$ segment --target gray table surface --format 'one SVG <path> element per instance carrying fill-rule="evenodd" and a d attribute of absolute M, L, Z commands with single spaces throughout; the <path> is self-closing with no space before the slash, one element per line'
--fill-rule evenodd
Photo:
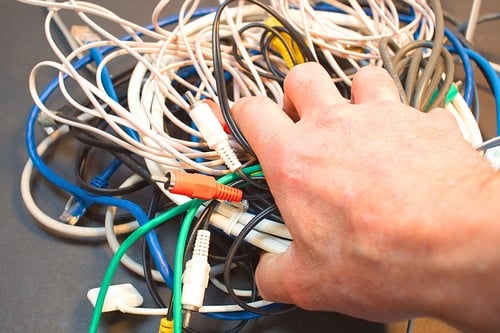
<path fill-rule="evenodd" d="M 103 244 L 91 244 L 64 240 L 47 233 L 41 228 L 25 209 L 20 196 L 19 181 L 22 168 L 27 158 L 24 142 L 24 126 L 32 102 L 27 87 L 27 79 L 31 67 L 39 61 L 53 58 L 44 38 L 43 27 L 44 13 L 42 9 L 19 3 L 13 0 L 2 0 L 0 15 L 2 26 L 0 33 L 1 45 L 5 50 L 1 59 L 0 86 L 2 112 L 6 116 L 0 121 L 2 198 L 0 208 L 2 228 L 0 234 L 1 263 L 0 282 L 0 332 L 83 332 L 87 329 L 92 309 L 85 296 L 88 290 L 99 285 L 111 255 L 109 249 Z M 244 332 L 383 332 L 382 326 L 330 313 L 314 313 L 298 310 L 282 316 L 262 318 L 247 326 Z M 101 332 L 156 332 L 159 320 L 120 314 L 109 314 L 102 317 Z M 156 0 L 132 1 L 108 0 L 97 2 L 140 24 L 147 24 Z M 36 194 L 39 199 L 43 197 L 41 206 L 56 217 L 65 198 L 54 192 L 46 182 L 38 180 Z M 484 29 L 478 29 L 478 44 L 496 61 L 500 61 L 497 50 L 498 35 L 490 33 L 498 28 L 495 22 Z M 119 283 L 131 281 L 147 299 L 148 294 L 142 281 L 124 270 L 119 270 L 114 282 Z M 202 332 L 221 332 L 226 325 L 204 317 L 197 319 L 195 323 Z M 467 18 L 469 1 L 449 1 L 450 10 L 463 19 Z M 498 1 L 487 1 L 483 6 L 483 12 L 499 11 Z M 52 78 L 53 73 L 46 73 L 40 77 L 40 86 Z M 491 133 L 491 117 L 484 115 L 485 129 Z M 484 95 L 485 109 L 493 107 L 491 97 Z M 148 298 L 145 305 L 153 305 Z"/>

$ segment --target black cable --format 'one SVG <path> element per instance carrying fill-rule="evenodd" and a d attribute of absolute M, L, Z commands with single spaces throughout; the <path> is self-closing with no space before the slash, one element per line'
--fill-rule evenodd
<path fill-rule="evenodd" d="M 225 332 L 227 333 L 236 333 L 242 330 L 249 321 L 250 320 L 241 320 L 237 325 L 230 329 Z"/>
<path fill-rule="evenodd" d="M 110 152 L 113 156 L 121 160 L 124 165 L 136 174 L 140 176 L 143 180 L 149 183 L 153 182 L 149 171 L 145 165 L 137 161 L 136 158 L 142 158 L 142 157 L 128 153 L 124 153 Z"/>
<path fill-rule="evenodd" d="M 476 23 L 477 25 L 488 22 L 500 19 L 500 12 L 492 12 L 494 13 L 489 13 L 482 16 L 478 18 Z M 460 33 L 464 34 L 466 31 L 468 27 L 468 21 L 462 23 L 456 24 L 457 29 Z"/>
<path fill-rule="evenodd" d="M 238 262 L 237 265 L 243 265 L 244 268 L 246 268 L 247 272 L 251 277 L 252 282 L 251 295 L 251 301 L 255 301 L 257 298 L 257 289 L 256 282 L 254 278 L 254 266 L 250 261 L 248 258 L 247 260 L 242 262 Z M 250 320 L 241 320 L 239 323 L 232 328 L 226 331 L 226 333 L 236 333 L 240 331 L 249 321 Z"/>
<path fill-rule="evenodd" d="M 69 134 L 79 141 L 83 143 L 91 146 L 98 147 L 111 151 L 126 153 L 130 151 L 123 147 L 104 138 L 100 135 L 90 131 L 73 126 L 69 126 Z M 57 115 L 62 118 L 78 123 L 88 125 L 86 123 L 77 118 L 77 117 L 62 113 L 58 113 Z"/>
<path fill-rule="evenodd" d="M 104 149 L 114 156 L 122 161 L 122 163 L 135 173 L 145 180 L 149 182 L 151 181 L 149 170 L 145 166 L 134 159 L 133 155 L 131 155 L 130 151 L 116 144 L 111 143 L 106 140 L 102 140 L 94 133 L 88 133 L 78 128 L 73 127 L 69 127 L 70 133 L 73 137 L 91 147 Z M 73 116 L 65 115 L 60 115 L 65 118 L 84 124 L 86 123 Z M 107 125 L 107 123 L 101 120 L 96 126 L 97 128 L 104 129 Z M 82 163 L 82 159 L 86 159 L 86 154 L 84 151 L 80 156 L 76 164 L 79 165 Z M 91 191 L 96 187 L 92 187 L 87 190 Z M 86 184 L 88 183 L 82 180 L 82 184 Z M 97 190 L 98 193 L 105 193 Z M 81 176 L 81 172 L 76 174 Z M 76 177 L 80 179 L 84 177 Z"/>
<path fill-rule="evenodd" d="M 104 221 L 105 219 L 105 214 L 103 213 L 98 212 L 92 209 L 92 207 L 96 206 L 100 206 L 96 204 L 93 205 L 89 207 L 88 207 L 86 211 L 85 212 L 85 217 L 93 221 Z M 115 225 L 117 224 L 121 224 L 131 222 L 135 220 L 135 217 L 129 213 L 121 213 L 115 215 L 113 221 Z"/>
<path fill-rule="evenodd" d="M 259 76 L 271 79 L 271 80 L 275 80 L 280 82 L 283 81 L 283 75 L 275 75 L 270 67 L 272 66 L 269 61 L 261 50 L 261 52 L 264 62 L 267 64 L 269 72 L 260 67 L 260 65 L 256 65 L 257 73 L 258 71 Z M 236 61 L 245 72 L 250 73 L 249 67 L 242 58 L 236 45 L 236 41 L 233 39 L 231 39 L 232 49 L 232 55 Z M 258 27 L 265 30 L 264 35 L 267 30 L 270 33 L 273 29 L 259 22 L 254 22 L 256 23 L 251 23 L 245 26 L 239 30 L 239 34 L 241 35 L 247 30 L 251 28 Z"/>
<path fill-rule="evenodd" d="M 92 148 L 91 146 L 88 146 L 83 149 L 81 153 L 77 158 L 75 162 L 75 178 L 78 185 L 87 191 L 98 195 L 113 196 L 120 196 L 136 192 L 144 188 L 150 184 L 147 181 L 143 180 L 129 186 L 121 188 L 102 188 L 93 186 L 84 179 L 85 170 L 87 167 L 87 163 L 89 158 L 89 153 Z M 127 160 L 127 166 L 132 164 L 128 158 Z M 137 171 L 136 164 L 133 171 Z M 150 179 L 149 173 L 147 179 Z"/>
<path fill-rule="evenodd" d="M 268 187 L 267 183 L 261 183 L 253 179 L 265 179 L 262 176 L 254 177 L 249 176 L 246 174 L 240 169 L 237 170 L 238 175 L 241 179 L 245 181 L 249 184 L 257 188 L 264 190 L 269 191 L 269 187 Z"/>
<path fill-rule="evenodd" d="M 225 233 L 221 232 L 216 228 L 211 234 L 211 244 L 210 251 L 208 257 L 211 262 L 225 262 L 227 258 L 226 255 L 233 241 L 233 238 L 226 235 Z M 234 260 L 235 262 L 250 259 L 258 258 L 261 252 L 261 250 L 257 248 L 249 245 L 247 249 L 241 250 L 239 254 L 235 255 Z M 225 254 L 223 255 L 218 255 L 213 252 Z M 239 248 L 246 246 L 246 244 L 242 244 Z M 214 246 L 220 251 L 214 251 Z"/>
<path fill-rule="evenodd" d="M 237 142 L 241 145 L 242 148 L 253 155 L 255 155 L 248 142 L 240 130 L 230 113 L 230 109 L 226 84 L 224 74 L 221 51 L 220 36 L 220 24 L 222 13 L 228 5 L 238 0 L 227 0 L 219 6 L 215 14 L 212 29 L 212 51 L 214 71 L 214 75 L 216 83 L 217 93 L 220 107 L 225 121 Z M 304 56 L 305 61 L 315 61 L 314 56 L 303 40 L 301 35 L 284 19 L 273 9 L 257 0 L 245 0 L 258 6 L 277 19 L 283 27 L 285 27 L 291 37 L 298 43 L 299 47 L 305 51 Z"/>
<path fill-rule="evenodd" d="M 192 249 L 196 240 L 196 235 L 198 230 L 201 229 L 207 230 L 210 217 L 214 211 L 218 204 L 218 200 L 212 200 L 206 207 L 191 229 L 190 235 L 186 244 L 184 255 L 184 260 L 183 267 L 184 267 L 188 257 L 189 253 Z"/>
<path fill-rule="evenodd" d="M 284 80 L 286 76 L 285 72 L 281 70 L 276 62 L 272 60 L 272 56 L 283 58 L 283 55 L 279 54 L 272 48 L 271 44 L 274 38 L 274 35 L 268 34 L 263 34 L 259 42 L 261 53 L 264 61 L 275 80 L 281 84 Z M 286 52 L 291 56 L 291 59 L 294 65 L 298 64 L 294 56 L 289 49 L 288 45 L 284 44 L 287 50 Z M 285 65 L 289 65 L 285 63 Z"/>
<path fill-rule="evenodd" d="M 282 82 L 286 74 L 277 68 L 270 56 L 271 50 L 270 44 L 276 37 L 285 49 L 293 64 L 297 66 L 298 62 L 294 53 L 286 39 L 282 34 L 287 34 L 290 38 L 290 40 L 293 44 L 298 45 L 297 44 L 283 27 L 278 26 L 274 27 L 265 24 L 261 22 L 253 22 L 246 25 L 239 30 L 239 34 L 242 35 L 247 30 L 253 28 L 258 28 L 263 30 L 259 44 L 260 44 L 260 52 L 268 68 L 271 73 L 258 71 L 260 75 L 277 81 Z M 237 47 L 233 44 L 233 55 L 240 65 L 248 72 L 250 71 L 247 64 L 240 57 Z M 284 56 L 273 51 L 272 53 L 282 58 Z"/>
<path fill-rule="evenodd" d="M 248 211 L 253 214 L 257 215 L 268 207 L 272 205 L 274 205 L 274 201 L 271 202 L 271 201 L 259 199 L 261 200 L 253 201 Z M 273 220 L 277 222 L 282 222 L 283 224 L 283 221 L 278 211 L 275 213 L 270 213 L 268 217 Z"/>
<path fill-rule="evenodd" d="M 238 297 L 234 291 L 231 280 L 231 266 L 234 260 L 234 257 L 239 247 L 251 230 L 253 230 L 257 224 L 277 209 L 276 205 L 271 205 L 264 210 L 249 221 L 244 227 L 235 239 L 235 240 L 228 252 L 224 268 L 224 281 L 229 295 L 235 303 L 247 311 L 263 315 L 273 315 L 285 313 L 295 308 L 295 305 L 282 305 L 277 309 L 266 309 L 254 307 L 249 305 Z"/>
<path fill-rule="evenodd" d="M 156 283 L 153 278 L 152 269 L 151 253 L 147 242 L 144 236 L 142 246 L 142 252 L 143 270 L 147 288 L 151 295 L 154 301 L 159 308 L 165 308 L 166 304 L 165 303 L 160 296 Z M 148 209 L 148 218 L 151 219 L 154 217 L 157 211 L 161 195 L 161 192 L 159 188 L 155 186 L 153 192 Z"/>
<path fill-rule="evenodd" d="M 412 333 L 413 329 L 413 325 L 414 323 L 412 319 L 411 319 L 409 320 L 408 320 L 406 329 L 406 333 Z"/>

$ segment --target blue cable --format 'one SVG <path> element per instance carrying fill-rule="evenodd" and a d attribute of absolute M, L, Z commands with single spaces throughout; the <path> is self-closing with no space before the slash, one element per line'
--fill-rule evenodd
<path fill-rule="evenodd" d="M 347 14 L 345 11 L 326 2 L 318 2 L 312 7 L 316 10 L 320 10 L 323 11 L 340 13 Z M 415 18 L 414 14 L 406 15 L 408 14 L 399 14 L 399 19 L 403 22 L 407 23 L 413 21 Z M 372 16 L 372 12 L 371 9 L 367 8 L 363 8 L 364 11 L 366 15 Z"/>
<path fill-rule="evenodd" d="M 28 154 L 34 166 L 40 173 L 43 176 L 57 187 L 77 197 L 93 202 L 108 206 L 115 206 L 128 211 L 137 219 L 138 223 L 142 225 L 148 222 L 147 216 L 139 206 L 129 201 L 105 196 L 97 196 L 90 193 L 71 183 L 58 175 L 44 163 L 36 148 L 35 130 L 38 116 L 41 111 L 37 105 L 33 105 L 28 118 L 26 126 L 26 145 Z M 173 284 L 173 275 L 172 270 L 167 261 L 159 243 L 156 233 L 153 231 L 146 236 L 154 262 L 168 286 L 171 288 Z M 40 100 L 44 103 L 59 86 L 59 80 L 55 77 L 40 94 Z M 92 56 L 86 55 L 72 64 L 77 71 L 92 61 Z M 172 16 L 161 21 L 161 25 L 175 24 L 178 20 L 178 16 Z M 105 54 L 114 49 L 113 45 L 99 49 L 101 54 Z M 205 15 L 211 11 L 200 11 L 201 15 Z M 131 36 L 127 36 L 123 40 L 130 40 Z M 148 28 L 153 29 L 152 24 Z"/>
<path fill-rule="evenodd" d="M 103 66 L 102 72 L 101 73 L 102 77 L 101 77 L 106 92 L 115 102 L 119 102 L 119 99 L 113 84 L 112 81 L 111 76 L 108 71 L 107 66 Z M 90 55 L 92 59 L 98 67 L 101 63 L 102 63 L 103 59 L 102 53 L 96 48 L 91 48 L 90 51 Z"/>
<path fill-rule="evenodd" d="M 35 132 L 38 116 L 41 111 L 37 105 L 33 105 L 30 111 L 26 125 L 26 137 L 25 141 L 28 154 L 34 166 L 40 173 L 44 177 L 53 184 L 59 188 L 83 199 L 98 203 L 102 205 L 119 207 L 130 212 L 137 220 L 140 225 L 147 223 L 148 219 L 146 214 L 139 206 L 132 202 L 123 199 L 119 199 L 105 196 L 97 196 L 88 192 L 73 184 L 58 175 L 49 167 L 45 163 L 37 151 Z M 173 273 L 171 268 L 166 259 L 156 234 L 153 230 L 146 235 L 146 239 L 156 266 L 167 285 L 171 288 L 173 284 Z M 242 320 L 260 317 L 260 315 L 245 311 L 230 313 L 207 313 L 208 316 L 222 320 Z M 55 78 L 50 82 L 40 94 L 40 100 L 45 103 L 51 95 L 59 87 L 59 79 Z M 72 64 L 75 69 L 78 70 L 90 63 L 92 59 L 88 54 Z M 174 15 L 160 21 L 161 26 L 169 25 L 178 22 L 178 16 Z M 194 18 L 206 15 L 213 12 L 215 9 L 208 8 L 197 10 L 192 17 Z M 98 49 L 103 55 L 113 50 L 115 47 L 109 46 Z M 127 36 L 122 40 L 130 40 L 131 36 Z M 153 29 L 152 24 L 145 28 Z"/>
<path fill-rule="evenodd" d="M 72 195 L 68 201 L 60 218 L 72 224 L 76 223 L 85 213 L 88 208 L 96 202 L 84 199 L 81 197 L 74 195 Z M 94 177 L 90 182 L 91 185 L 97 188 L 103 188 L 107 187 L 110 178 L 122 164 L 121 160 L 115 158 L 112 161 L 101 174 Z"/>
<path fill-rule="evenodd" d="M 106 92 L 115 102 L 119 103 L 119 99 L 113 84 L 111 77 L 108 70 L 105 65 L 102 70 L 102 76 L 101 78 Z M 90 48 L 90 55 L 94 62 L 99 66 L 103 59 L 102 53 L 99 49 L 95 48 Z M 125 126 L 124 131 L 136 141 L 140 141 L 137 132 Z"/>
<path fill-rule="evenodd" d="M 85 213 L 88 208 L 96 202 L 86 200 L 81 197 L 72 195 L 65 207 L 64 211 L 60 218 L 71 223 L 76 223 Z M 90 184 L 98 188 L 105 188 L 107 185 L 110 178 L 122 164 L 121 160 L 115 158 L 103 172 L 101 175 L 96 176 L 91 180 Z M 101 74 L 104 87 L 106 92 L 115 102 L 119 103 L 119 99 L 115 89 L 109 72 L 106 66 L 104 66 Z M 92 48 L 90 51 L 90 55 L 95 64 L 99 66 L 103 59 L 101 52 L 96 48 Z M 139 139 L 137 133 L 129 128 L 125 128 L 126 133 L 132 137 L 137 141 Z"/>
<path fill-rule="evenodd" d="M 453 47 L 449 50 L 453 53 L 458 54 L 461 59 L 464 70 L 465 75 L 464 80 L 464 92 L 463 96 L 469 107 L 471 107 L 474 96 L 474 84 L 475 86 L 474 72 L 470 58 L 467 52 L 466 53 L 467 48 L 462 44 L 458 37 L 452 32 L 449 29 L 445 28 L 445 35 L 451 43 Z"/>
<path fill-rule="evenodd" d="M 119 207 L 128 211 L 133 215 L 141 225 L 148 222 L 148 218 L 142 209 L 132 202 L 121 199 L 103 196 L 96 196 L 85 191 L 62 178 L 53 172 L 43 161 L 36 150 L 35 131 L 35 126 L 40 109 L 34 104 L 30 112 L 26 127 L 26 144 L 28 153 L 34 165 L 45 178 L 60 188 L 84 199 L 99 203 L 103 205 Z M 464 48 L 461 43 L 455 45 L 451 39 L 456 36 L 452 34 L 447 36 L 462 59 L 465 71 L 467 62 L 460 52 L 460 47 L 465 50 L 466 55 L 477 63 L 488 81 L 495 97 L 497 118 L 497 135 L 500 135 L 500 84 L 498 76 L 486 59 L 477 53 L 469 49 Z M 173 273 L 163 253 L 156 234 L 153 231 L 147 234 L 146 238 L 156 265 L 167 285 L 171 288 Z M 244 310 L 240 312 L 224 313 L 207 313 L 206 315 L 213 318 L 223 320 L 243 320 L 257 318 L 261 316 Z M 53 79 L 40 95 L 41 102 L 45 102 L 48 98 L 58 87 L 58 79 Z M 86 56 L 81 59 L 74 62 L 73 65 L 75 69 L 79 69 L 91 62 L 91 56 Z M 160 26 L 169 25 L 178 22 L 178 16 L 171 16 L 161 21 Z M 212 9 L 200 9 L 192 17 L 198 17 L 206 15 L 214 11 Z M 109 45 L 108 47 L 99 48 L 99 53 L 105 54 L 115 48 Z M 407 15 L 400 15 L 400 20 L 404 22 L 412 19 L 414 17 Z M 324 10 L 333 10 L 336 8 L 331 6 L 323 6 Z M 124 40 L 130 40 L 131 36 L 127 36 Z M 150 24 L 147 29 L 154 29 Z M 473 78 L 473 77 L 466 73 L 466 77 Z M 106 81 L 103 77 L 103 85 Z"/>
<path fill-rule="evenodd" d="M 483 74 L 487 80 L 495 100 L 496 120 L 496 135 L 500 137 L 500 79 L 494 68 L 491 65 L 488 60 L 478 53 L 470 49 L 466 49 L 467 55 L 476 63 Z"/>
<path fill-rule="evenodd" d="M 35 168 L 49 181 L 59 188 L 77 197 L 107 206 L 113 206 L 121 208 L 130 212 L 137 220 L 140 225 L 147 223 L 148 219 L 143 210 L 137 205 L 129 201 L 105 196 L 96 196 L 67 181 L 55 173 L 46 165 L 37 151 L 35 136 L 35 130 L 40 109 L 35 105 L 31 108 L 26 127 L 26 144 L 28 154 Z M 172 286 L 173 278 L 172 270 L 167 261 L 160 246 L 156 233 L 152 231 L 145 236 L 151 249 L 152 256 L 155 263 L 163 278 L 169 286 Z M 58 79 L 53 79 L 39 97 L 44 103 L 50 95 L 54 92 L 58 85 Z M 75 70 L 85 66 L 88 62 L 80 61 L 74 64 Z"/>

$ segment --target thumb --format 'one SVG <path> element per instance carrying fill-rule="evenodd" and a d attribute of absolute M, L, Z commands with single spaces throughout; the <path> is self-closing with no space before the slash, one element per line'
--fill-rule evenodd
<path fill-rule="evenodd" d="M 294 303 L 291 295 L 294 295 L 289 290 L 289 282 L 291 282 L 291 277 L 290 270 L 291 264 L 289 250 L 282 254 L 268 253 L 262 254 L 256 269 L 255 276 L 257 287 L 262 298 L 266 300 L 271 301 L 292 304 Z"/>

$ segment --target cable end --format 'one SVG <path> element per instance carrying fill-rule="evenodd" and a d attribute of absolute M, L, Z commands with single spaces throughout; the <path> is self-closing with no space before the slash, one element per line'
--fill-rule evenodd
<path fill-rule="evenodd" d="M 77 224 L 79 220 L 85 213 L 90 204 L 81 199 L 74 196 L 71 196 L 67 202 L 65 206 L 64 210 L 60 216 L 61 220 L 66 222 L 71 225 Z"/>
<path fill-rule="evenodd" d="M 124 283 L 126 284 L 113 285 L 109 287 L 105 297 L 104 304 L 101 312 L 108 312 L 120 310 L 120 304 L 122 304 L 131 307 L 137 307 L 143 304 L 143 298 L 141 295 L 133 285 L 129 283 Z M 93 288 L 87 292 L 87 297 L 94 307 L 95 307 L 100 292 L 100 288 Z"/>
<path fill-rule="evenodd" d="M 163 317 L 160 321 L 158 333 L 173 333 L 174 329 L 173 320 L 170 320 L 165 317 Z"/>
<path fill-rule="evenodd" d="M 242 190 L 229 186 L 218 183 L 214 177 L 200 174 L 195 174 L 171 170 L 166 175 L 164 188 L 172 193 L 184 195 L 194 198 L 206 200 L 216 199 L 235 202 L 239 202 L 243 199 L 243 194 Z"/>

